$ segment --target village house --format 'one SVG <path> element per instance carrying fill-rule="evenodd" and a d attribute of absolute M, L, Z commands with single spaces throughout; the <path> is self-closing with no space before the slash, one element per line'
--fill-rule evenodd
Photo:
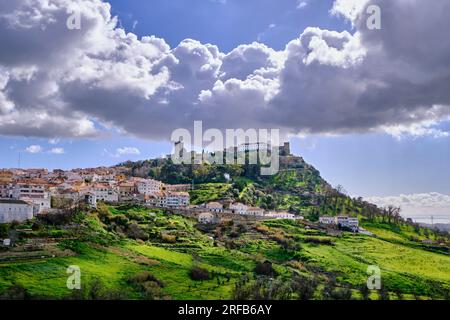
<path fill-rule="evenodd" d="M 151 195 L 147 196 L 146 203 L 148 205 L 158 207 L 163 207 L 165 198 L 165 196 L 164 192 L 159 192 Z"/>
<path fill-rule="evenodd" d="M 89 192 L 84 194 L 84 202 L 88 205 L 94 208 L 97 208 L 97 198 L 95 194 Z"/>
<path fill-rule="evenodd" d="M 247 211 L 248 207 L 247 205 L 240 203 L 232 203 L 229 208 L 233 212 L 231 213 L 245 215 Z"/>
<path fill-rule="evenodd" d="M 51 192 L 51 197 L 53 204 L 57 206 L 55 207 L 63 206 L 69 204 L 74 204 L 78 202 L 81 198 L 79 191 L 73 188 L 63 189 L 58 188 L 52 191 Z"/>
<path fill-rule="evenodd" d="M 110 203 L 114 203 L 119 201 L 119 195 L 117 191 L 114 188 L 107 184 L 102 184 L 98 183 L 93 185 L 88 189 L 88 192 L 94 194 L 97 200 L 97 201 L 101 201 Z"/>
<path fill-rule="evenodd" d="M 151 179 L 139 179 L 136 183 L 137 189 L 139 193 L 146 195 L 151 195 L 161 191 L 162 189 L 162 185 L 163 185 L 161 181 L 159 181 Z"/>
<path fill-rule="evenodd" d="M 189 193 L 185 192 L 158 192 L 158 193 L 151 194 L 145 202 L 149 205 L 166 208 L 184 208 L 189 206 L 189 202 L 190 198 Z"/>
<path fill-rule="evenodd" d="M 4 183 L 5 184 L 10 184 L 13 180 L 13 173 L 11 171 L 7 170 L 0 170 L 0 184 Z"/>
<path fill-rule="evenodd" d="M 202 212 L 204 213 L 200 213 L 198 217 L 198 222 L 202 224 L 215 224 L 219 222 L 220 220 L 217 216 L 217 215 L 211 212 Z"/>
<path fill-rule="evenodd" d="M 119 199 L 121 202 L 133 200 L 135 196 L 138 192 L 138 190 L 136 186 L 133 182 L 123 181 L 124 182 L 119 182 L 117 186 L 119 194 Z"/>
<path fill-rule="evenodd" d="M 336 225 L 340 227 L 349 228 L 353 230 L 358 230 L 359 226 L 359 221 L 357 217 L 341 216 L 334 217 L 328 216 L 324 216 L 319 218 L 319 223 L 330 225 Z"/>
<path fill-rule="evenodd" d="M 222 213 L 224 212 L 224 208 L 222 204 L 218 202 L 210 202 L 205 205 L 206 209 L 207 209 L 211 212 L 218 213 Z"/>
<path fill-rule="evenodd" d="M 336 224 L 336 219 L 335 217 L 327 216 L 322 216 L 320 217 L 319 218 L 319 223 L 328 225 L 332 225 Z"/>
<path fill-rule="evenodd" d="M 12 185 L 10 191 L 9 198 L 20 200 L 31 201 L 35 206 L 36 213 L 40 214 L 50 209 L 51 207 L 51 200 L 49 196 L 48 189 L 48 184 L 43 180 L 22 180 Z"/>
<path fill-rule="evenodd" d="M 286 212 L 270 212 L 265 215 L 265 216 L 269 218 L 276 219 L 285 219 L 290 220 L 303 219 L 303 217 L 297 217 L 293 214 Z"/>
<path fill-rule="evenodd" d="M 338 216 L 336 219 L 336 224 L 340 226 L 341 227 L 351 228 L 352 229 L 357 230 L 359 226 L 359 222 L 358 218 L 354 217 L 344 216 Z"/>
<path fill-rule="evenodd" d="M 33 218 L 33 204 L 22 200 L 8 199 L 0 199 L 0 223 L 9 223 L 13 221 L 23 222 L 24 221 L 29 220 Z"/>
<path fill-rule="evenodd" d="M 13 184 L 10 190 L 10 197 L 15 199 L 28 198 L 34 199 L 35 198 L 48 198 L 48 193 L 46 189 L 46 182 L 43 180 L 20 180 Z"/>
<path fill-rule="evenodd" d="M 0 198 L 8 198 L 9 196 L 10 189 L 10 185 L 9 184 L 0 182 Z"/>
<path fill-rule="evenodd" d="M 190 198 L 189 193 L 185 192 L 166 192 L 165 195 L 165 201 L 164 206 L 167 207 L 185 207 L 189 206 L 189 200 Z"/>
<path fill-rule="evenodd" d="M 263 209 L 256 207 L 248 207 L 244 214 L 244 215 L 253 216 L 257 216 L 261 217 L 265 215 L 265 211 Z"/>
<path fill-rule="evenodd" d="M 24 170 L 22 177 L 28 179 L 38 179 L 46 177 L 49 173 L 47 169 L 28 169 Z"/>

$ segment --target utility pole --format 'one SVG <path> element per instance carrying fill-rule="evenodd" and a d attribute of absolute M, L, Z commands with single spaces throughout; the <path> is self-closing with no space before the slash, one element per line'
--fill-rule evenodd
<path fill-rule="evenodd" d="M 18 161 L 18 169 L 20 169 L 21 165 L 21 154 L 19 150 Z"/>
<path fill-rule="evenodd" d="M 435 217 L 431 216 L 431 223 L 433 227 L 434 225 L 434 218 Z"/>

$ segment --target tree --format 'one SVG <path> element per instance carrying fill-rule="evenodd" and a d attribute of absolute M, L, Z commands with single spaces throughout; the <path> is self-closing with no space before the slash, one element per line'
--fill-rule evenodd
<path fill-rule="evenodd" d="M 316 290 L 317 286 L 317 281 L 313 278 L 308 278 L 304 276 L 296 275 L 294 275 L 292 279 L 291 287 L 293 292 L 297 293 L 299 299 L 302 300 L 308 300 L 312 299 Z"/>
<path fill-rule="evenodd" d="M 369 294 L 370 292 L 367 286 L 367 284 L 363 284 L 360 288 L 361 289 L 359 289 L 362 296 L 363 300 L 369 300 Z"/>
<path fill-rule="evenodd" d="M 258 263 L 255 268 L 254 271 L 257 275 L 262 275 L 272 277 L 276 275 L 276 271 L 273 269 L 272 264 L 270 261 L 266 261 L 262 263 Z"/>
<path fill-rule="evenodd" d="M 192 267 L 189 273 L 189 275 L 192 280 L 199 281 L 208 280 L 211 278 L 210 273 L 208 270 L 195 266 L 193 267 Z"/>
<path fill-rule="evenodd" d="M 401 218 L 400 214 L 401 210 L 401 208 L 400 207 L 396 207 L 392 205 L 390 205 L 383 209 L 384 217 L 386 217 L 388 221 L 388 223 L 397 222 L 399 222 Z"/>

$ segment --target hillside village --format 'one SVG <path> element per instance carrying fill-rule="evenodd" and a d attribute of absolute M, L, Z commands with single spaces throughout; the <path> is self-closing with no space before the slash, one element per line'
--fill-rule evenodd
<path fill-rule="evenodd" d="M 180 212 L 197 214 L 199 222 L 207 224 L 220 222 L 220 215 L 234 215 L 247 216 L 262 219 L 285 219 L 292 220 L 304 218 L 285 211 L 267 211 L 261 208 L 249 206 L 238 202 L 226 203 L 210 202 L 199 205 L 190 205 L 190 197 L 188 192 L 192 186 L 187 184 L 171 185 L 152 179 L 147 179 L 128 176 L 127 169 L 122 167 L 112 168 L 77 169 L 69 171 L 56 170 L 50 173 L 47 169 L 0 170 L 0 186 L 1 190 L 0 209 L 0 223 L 23 222 L 39 215 L 55 213 L 68 208 L 82 202 L 94 208 L 101 202 L 111 204 L 128 204 L 143 205 L 149 207 L 179 210 Z"/>
<path fill-rule="evenodd" d="M 170 184 L 147 177 L 136 177 L 128 166 L 120 166 L 69 170 L 21 169 L 0 170 L 0 223 L 22 222 L 29 220 L 38 215 L 50 214 L 65 210 L 82 203 L 96 209 L 98 202 L 115 205 L 122 204 L 142 205 L 151 208 L 160 208 L 176 210 L 180 213 L 193 216 L 202 224 L 213 224 L 220 223 L 224 217 L 238 219 L 239 216 L 251 217 L 257 220 L 283 219 L 292 220 L 304 220 L 303 216 L 284 210 L 270 210 L 234 201 L 212 201 L 201 204 L 191 205 L 189 192 L 194 186 L 190 184 Z M 320 216 L 320 224 L 347 228 L 354 232 L 360 231 L 358 218 L 344 215 L 338 217 Z M 232 150 L 236 156 L 244 155 L 266 149 L 269 153 L 272 147 L 267 144 L 254 144 L 246 143 Z M 290 146 L 287 141 L 277 150 L 283 162 L 291 162 Z M 178 141 L 175 145 L 175 151 L 180 157 L 187 152 L 182 143 Z M 191 152 L 190 156 L 194 159 L 205 155 Z M 228 150 L 223 151 L 222 156 L 226 157 Z"/>

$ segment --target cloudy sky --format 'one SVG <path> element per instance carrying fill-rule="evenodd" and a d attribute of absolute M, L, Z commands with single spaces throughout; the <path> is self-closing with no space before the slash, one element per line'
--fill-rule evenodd
<path fill-rule="evenodd" d="M 374 201 L 405 202 L 419 210 L 408 209 L 408 214 L 450 215 L 450 171 L 447 166 L 450 155 L 450 2 L 446 0 L 423 1 L 419 0 L 174 0 L 110 0 L 0 0 L 0 167 L 16 167 L 20 152 L 23 167 L 69 168 L 112 164 L 129 159 L 135 160 L 170 153 L 170 133 L 177 128 L 192 128 L 194 120 L 202 120 L 205 128 L 279 128 L 291 141 L 293 151 L 317 167 L 332 184 L 343 184 L 350 194 L 368 197 Z M 366 24 L 371 15 L 365 10 L 375 4 L 381 11 L 381 30 L 370 30 Z M 81 29 L 67 28 L 67 19 L 80 16 Z"/>

